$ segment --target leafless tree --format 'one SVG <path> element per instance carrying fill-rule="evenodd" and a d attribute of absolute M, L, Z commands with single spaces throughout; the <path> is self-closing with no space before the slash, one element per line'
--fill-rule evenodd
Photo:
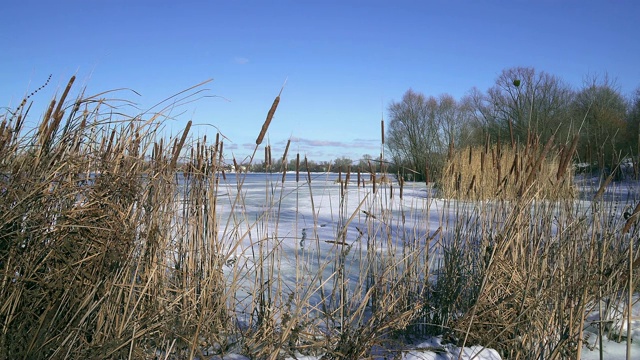
<path fill-rule="evenodd" d="M 566 135 L 572 124 L 569 117 L 569 108 L 573 94 L 572 89 L 559 78 L 544 72 L 536 72 L 535 68 L 525 67 L 517 67 L 503 70 L 492 87 L 484 94 L 474 88 L 465 101 L 472 106 L 479 130 L 489 132 L 494 139 L 499 136 L 509 141 L 513 132 L 514 141 L 525 141 L 530 132 L 541 137 L 541 141 L 546 141 L 551 135 L 559 131 L 559 135 Z"/>
<path fill-rule="evenodd" d="M 396 164 L 406 167 L 416 180 L 423 180 L 427 175 L 426 170 L 429 169 L 429 176 L 433 179 L 437 176 L 450 143 L 456 141 L 463 132 L 465 112 L 461 104 L 450 95 L 446 94 L 441 95 L 437 98 L 432 96 L 427 97 L 410 89 L 404 93 L 401 101 L 391 103 L 388 108 L 389 122 L 386 137 L 386 144 L 393 160 Z"/>
<path fill-rule="evenodd" d="M 625 147 L 626 137 L 624 133 L 627 126 L 625 119 L 627 115 L 627 102 L 612 82 L 606 76 L 601 80 L 595 78 L 588 80 L 582 90 L 578 92 L 572 104 L 573 119 L 580 119 L 578 131 L 580 137 L 579 154 L 584 161 L 597 163 L 601 166 L 613 168 L 619 160 L 619 155 L 625 156 L 631 150 Z"/>

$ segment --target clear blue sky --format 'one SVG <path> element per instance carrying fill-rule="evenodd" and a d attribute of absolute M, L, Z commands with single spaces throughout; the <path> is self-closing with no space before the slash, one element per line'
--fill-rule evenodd
<path fill-rule="evenodd" d="M 448 93 L 459 99 L 474 86 L 485 92 L 504 68 L 526 65 L 558 76 L 578 89 L 586 76 L 609 74 L 626 97 L 640 85 L 640 1 L 537 0 L 473 1 L 348 1 L 214 1 L 112 0 L 54 1 L 4 0 L 0 25 L 0 106 L 16 105 L 25 94 L 40 86 L 49 74 L 53 74 L 51 84 L 32 99 L 43 107 L 34 107 L 33 122 L 53 94 L 61 91 L 69 77 L 76 73 L 79 85 L 86 85 L 88 94 L 124 87 L 136 90 L 141 96 L 126 92 L 119 95 L 135 101 L 144 109 L 169 96 L 212 77 L 208 94 L 226 98 L 203 98 L 174 112 L 183 113 L 166 128 L 175 132 L 189 121 L 213 124 L 229 139 L 224 146 L 240 160 L 251 151 L 267 112 L 285 79 L 289 79 L 268 134 L 275 156 L 280 156 L 288 138 L 294 139 L 291 150 L 316 160 L 329 160 L 341 155 L 356 159 L 365 154 L 380 154 L 380 120 L 390 102 L 399 99 L 409 87 L 430 96 Z M 213 134 L 211 126 L 196 126 L 193 132 Z"/>

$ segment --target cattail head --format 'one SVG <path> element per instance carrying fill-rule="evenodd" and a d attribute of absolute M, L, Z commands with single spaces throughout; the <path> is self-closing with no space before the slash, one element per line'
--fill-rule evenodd
<path fill-rule="evenodd" d="M 258 137 L 256 140 L 256 145 L 260 145 L 262 142 L 274 115 L 280 100 L 280 96 L 277 96 L 274 101 L 267 115 L 267 117 L 262 127 Z"/>
<path fill-rule="evenodd" d="M 284 84 L 276 98 L 275 98 L 264 122 L 260 132 L 256 140 L 256 145 L 260 145 L 262 142 L 275 113 L 276 110 L 280 100 L 280 96 L 284 88 Z"/>

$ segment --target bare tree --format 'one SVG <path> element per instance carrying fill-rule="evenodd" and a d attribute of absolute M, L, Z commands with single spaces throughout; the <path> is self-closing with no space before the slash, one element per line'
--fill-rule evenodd
<path fill-rule="evenodd" d="M 580 120 L 578 131 L 580 136 L 580 144 L 578 148 L 579 155 L 587 162 L 596 163 L 601 167 L 613 168 L 619 160 L 619 154 L 625 156 L 631 149 L 624 148 L 626 138 L 624 131 L 628 125 L 625 119 L 627 115 L 627 103 L 625 99 L 606 76 L 602 81 L 595 78 L 588 81 L 582 90 L 578 92 L 572 104 L 573 117 Z"/>
<path fill-rule="evenodd" d="M 353 160 L 347 157 L 343 156 L 338 158 L 334 159 L 333 171 L 347 171 L 353 163 Z"/>
<path fill-rule="evenodd" d="M 427 97 L 410 89 L 405 92 L 400 102 L 392 102 L 388 108 L 389 122 L 386 137 L 386 143 L 393 161 L 398 165 L 406 168 L 415 180 L 423 180 L 428 175 L 433 179 L 438 176 L 447 149 L 450 143 L 455 141 L 462 131 L 465 113 L 463 108 L 452 96 L 445 94 L 437 98 L 432 96 Z M 429 175 L 425 172 L 429 169 Z"/>
<path fill-rule="evenodd" d="M 626 144 L 630 151 L 637 156 L 640 156 L 640 86 L 635 91 L 630 101 L 630 105 L 629 110 L 627 115 L 626 128 Z"/>
<path fill-rule="evenodd" d="M 544 72 L 536 72 L 535 68 L 525 67 L 516 67 L 503 70 L 496 80 L 495 84 L 484 94 L 474 88 L 466 100 L 473 108 L 475 117 L 478 122 L 478 128 L 489 132 L 494 139 L 499 136 L 509 141 L 513 133 L 513 141 L 525 141 L 529 132 L 539 136 L 545 142 L 551 135 L 559 131 L 561 136 L 566 134 L 571 126 L 568 115 L 573 92 L 570 87 L 557 77 Z"/>

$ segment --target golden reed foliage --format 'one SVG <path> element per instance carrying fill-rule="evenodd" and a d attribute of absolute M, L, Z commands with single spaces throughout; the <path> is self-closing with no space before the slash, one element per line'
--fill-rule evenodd
<path fill-rule="evenodd" d="M 467 200 L 501 199 L 510 200 L 525 196 L 552 200 L 564 198 L 573 198 L 576 193 L 573 183 L 573 168 L 570 164 L 576 147 L 577 137 L 570 145 L 554 149 L 553 137 L 542 147 L 537 139 L 530 140 L 526 145 L 514 144 L 508 147 L 501 147 L 499 142 L 491 146 L 487 144 L 483 147 L 470 147 L 450 152 L 443 174 L 442 187 L 444 197 Z"/>

